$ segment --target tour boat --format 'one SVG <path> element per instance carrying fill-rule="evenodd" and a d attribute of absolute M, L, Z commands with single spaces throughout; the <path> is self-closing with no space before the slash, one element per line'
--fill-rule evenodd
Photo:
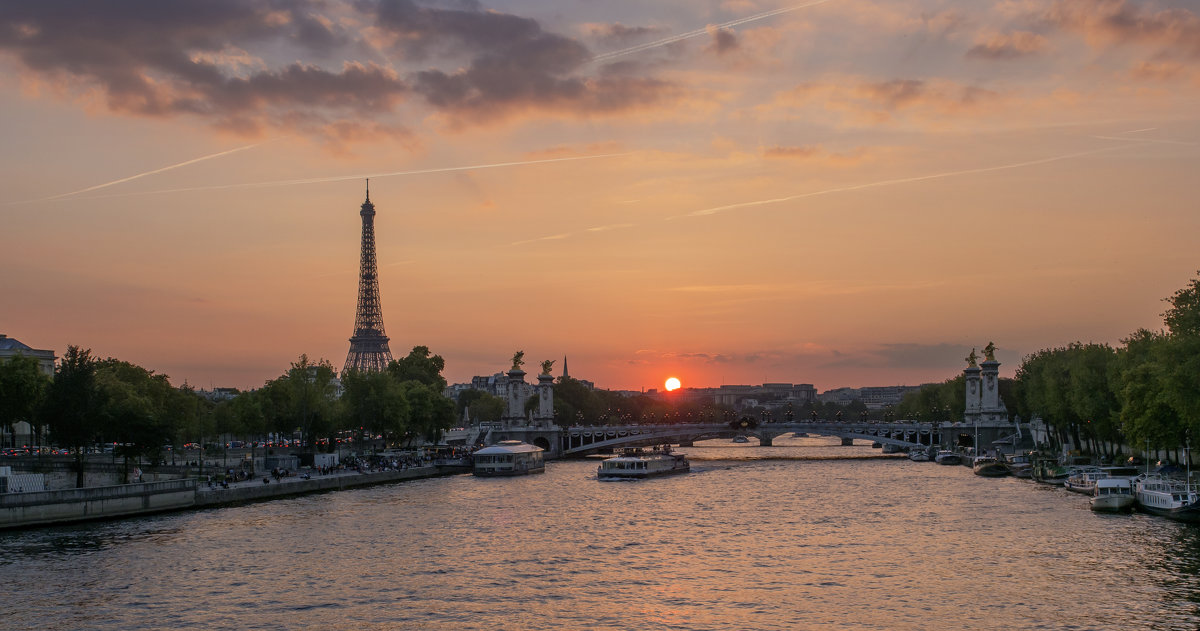
<path fill-rule="evenodd" d="M 684 455 L 672 452 L 668 444 L 648 450 L 637 448 L 624 449 L 620 455 L 603 460 L 597 470 L 597 480 L 629 480 L 688 472 L 691 466 Z"/>
<path fill-rule="evenodd" d="M 544 472 L 543 448 L 515 440 L 507 440 L 476 451 L 473 456 L 473 474 L 477 476 L 513 476 Z"/>
<path fill-rule="evenodd" d="M 983 456 L 979 456 L 974 459 L 973 464 L 973 471 L 975 475 L 986 477 L 1000 477 L 1009 475 L 1011 472 L 1005 464 L 993 457 Z"/>
<path fill-rule="evenodd" d="M 934 460 L 937 464 L 950 465 L 954 465 L 961 464 L 961 457 L 955 452 L 948 450 L 942 450 L 937 452 Z"/>
<path fill-rule="evenodd" d="M 911 461 L 918 462 L 928 462 L 930 459 L 928 449 L 924 447 L 914 447 L 909 450 L 908 456 Z"/>
<path fill-rule="evenodd" d="M 1136 506 L 1143 511 L 1178 521 L 1191 522 L 1195 523 L 1200 522 L 1200 496 L 1195 485 L 1181 480 L 1173 479 L 1161 474 L 1150 473 L 1140 475 L 1132 481 Z"/>
<path fill-rule="evenodd" d="M 1135 503 L 1130 479 L 1119 477 L 1112 477 L 1095 480 L 1094 494 L 1091 500 L 1091 510 L 1099 512 L 1115 512 L 1131 510 Z"/>

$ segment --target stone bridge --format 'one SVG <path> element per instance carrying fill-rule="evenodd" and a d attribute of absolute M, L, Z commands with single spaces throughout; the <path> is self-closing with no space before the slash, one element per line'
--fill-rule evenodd
<path fill-rule="evenodd" d="M 586 455 L 604 449 L 655 445 L 668 443 L 686 446 L 698 440 L 717 438 L 730 438 L 741 435 L 757 437 L 763 446 L 770 446 L 777 437 L 798 432 L 840 437 L 846 445 L 855 438 L 903 447 L 926 446 L 940 442 L 935 436 L 933 423 L 907 422 L 875 423 L 815 422 L 772 422 L 736 429 L 725 423 L 676 424 L 578 427 L 563 428 L 559 432 L 556 456 Z"/>

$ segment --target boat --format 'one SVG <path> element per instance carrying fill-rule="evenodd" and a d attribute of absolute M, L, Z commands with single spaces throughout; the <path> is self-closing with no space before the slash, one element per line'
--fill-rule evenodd
<path fill-rule="evenodd" d="M 1063 485 L 1066 490 L 1087 495 L 1093 495 L 1097 480 L 1108 478 L 1108 474 L 1097 467 L 1086 467 L 1078 469 L 1067 478 Z"/>
<path fill-rule="evenodd" d="M 902 452 L 901 446 L 889 443 L 882 446 L 882 453 L 887 454 L 894 454 Z"/>
<path fill-rule="evenodd" d="M 1144 473 L 1134 479 L 1132 483 L 1136 507 L 1145 512 L 1178 521 L 1200 523 L 1200 495 L 1195 484 L 1169 477 L 1159 473 Z"/>
<path fill-rule="evenodd" d="M 733 438 L 732 441 L 733 443 L 742 444 L 749 443 L 749 439 L 745 436 L 740 435 Z"/>
<path fill-rule="evenodd" d="M 956 465 L 961 464 L 961 457 L 956 453 L 950 450 L 939 450 L 934 459 L 937 464 L 948 465 Z"/>
<path fill-rule="evenodd" d="M 668 444 L 648 450 L 637 448 L 625 448 L 620 455 L 603 460 L 597 469 L 597 480 L 626 480 L 637 479 L 689 472 L 690 465 L 685 456 L 671 451 Z"/>
<path fill-rule="evenodd" d="M 928 462 L 930 459 L 928 449 L 924 447 L 914 447 L 908 451 L 908 456 L 911 461 L 918 462 Z"/>
<path fill-rule="evenodd" d="M 516 440 L 507 440 L 476 451 L 473 456 L 473 475 L 482 477 L 523 475 L 544 472 L 545 468 L 542 448 Z"/>
<path fill-rule="evenodd" d="M 1009 475 L 1011 472 L 1005 464 L 996 458 L 988 456 L 978 456 L 973 461 L 973 472 L 977 475 L 985 477 L 1001 477 Z"/>
<path fill-rule="evenodd" d="M 1006 463 L 1014 477 L 1027 479 L 1032 477 L 1033 462 L 1028 454 L 1010 454 L 1006 456 Z"/>
<path fill-rule="evenodd" d="M 1131 479 L 1120 477 L 1111 477 L 1096 480 L 1093 495 L 1091 499 L 1091 510 L 1098 512 L 1119 512 L 1132 510 L 1135 503 Z"/>

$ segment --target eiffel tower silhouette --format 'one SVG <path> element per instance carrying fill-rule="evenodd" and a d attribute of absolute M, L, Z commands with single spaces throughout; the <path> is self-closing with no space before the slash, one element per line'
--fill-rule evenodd
<path fill-rule="evenodd" d="M 384 371 L 392 360 L 388 343 L 389 339 L 385 334 L 380 301 L 375 249 L 374 224 L 375 208 L 369 198 L 369 183 L 368 179 L 365 202 L 361 205 L 362 230 L 358 302 L 353 334 L 350 340 L 350 347 L 342 373 L 352 370 L 368 372 Z"/>

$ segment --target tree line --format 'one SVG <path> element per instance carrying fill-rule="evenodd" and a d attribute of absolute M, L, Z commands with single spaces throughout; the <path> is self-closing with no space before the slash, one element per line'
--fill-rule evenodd
<path fill-rule="evenodd" d="M 185 384 L 174 388 L 166 375 L 114 358 L 98 359 L 88 350 L 70 345 L 51 376 L 42 374 L 35 359 L 20 355 L 0 364 L 0 429 L 15 438 L 14 425 L 24 420 L 32 426 L 34 436 L 47 435 L 51 445 L 69 450 L 74 455 L 82 478 L 82 458 L 100 443 L 114 445 L 115 454 L 129 458 L 161 459 L 166 448 L 178 449 L 188 443 L 224 445 L 222 438 L 243 440 L 252 445 L 272 434 L 292 440 L 309 449 L 332 449 L 339 437 L 380 438 L 383 445 L 410 443 L 418 437 L 435 442 L 454 421 L 454 403 L 445 397 L 444 360 L 424 346 L 415 346 L 407 356 L 392 361 L 383 373 L 346 372 L 341 377 L 339 392 L 335 371 L 327 360 L 312 361 L 304 354 L 282 375 L 256 390 L 238 393 L 229 400 L 210 401 Z"/>
<path fill-rule="evenodd" d="M 1075 342 L 1059 347 L 1039 350 L 1025 357 L 1012 380 L 1000 379 L 1001 394 L 1011 413 L 1025 419 L 1040 417 L 1050 429 L 1055 447 L 1070 443 L 1098 455 L 1117 456 L 1117 445 L 1123 444 L 1136 451 L 1146 445 L 1153 449 L 1175 451 L 1177 461 L 1190 436 L 1200 436 L 1200 277 L 1164 300 L 1170 305 L 1163 315 L 1165 330 L 1138 329 L 1114 347 L 1108 344 Z M 941 384 L 933 384 L 906 395 L 896 413 L 915 417 L 950 407 L 949 419 L 961 419 L 965 398 L 962 375 Z"/>

